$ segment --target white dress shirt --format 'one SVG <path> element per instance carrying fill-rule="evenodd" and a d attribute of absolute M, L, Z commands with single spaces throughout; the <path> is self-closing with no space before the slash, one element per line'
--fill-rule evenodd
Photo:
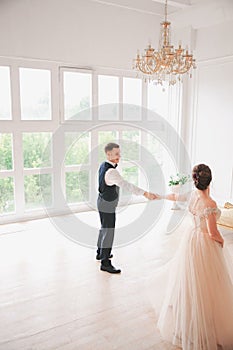
<path fill-rule="evenodd" d="M 105 174 L 105 181 L 108 186 L 111 186 L 116 185 L 136 195 L 143 195 L 145 192 L 146 191 L 142 189 L 123 179 L 123 178 L 120 174 L 117 169 L 115 169 L 111 168 L 107 170 Z M 116 164 L 111 162 L 111 161 L 106 160 L 106 162 L 110 163 L 111 165 L 116 166 Z"/>

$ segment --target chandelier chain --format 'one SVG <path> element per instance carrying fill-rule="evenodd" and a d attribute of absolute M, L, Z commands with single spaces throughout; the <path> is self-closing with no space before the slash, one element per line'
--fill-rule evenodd
<path fill-rule="evenodd" d="M 165 0 L 165 22 L 167 22 L 167 0 Z"/>

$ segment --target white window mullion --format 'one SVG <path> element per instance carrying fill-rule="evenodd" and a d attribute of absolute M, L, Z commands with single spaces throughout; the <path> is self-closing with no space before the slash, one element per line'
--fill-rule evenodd
<path fill-rule="evenodd" d="M 121 75 L 119 78 L 119 120 L 123 120 L 123 78 Z"/>
<path fill-rule="evenodd" d="M 65 119 L 65 115 L 64 110 L 65 112 L 64 103 L 64 88 L 63 90 L 64 82 L 64 72 L 62 68 L 59 68 L 58 73 L 58 79 L 59 97 L 59 119 L 60 123 L 64 123 Z"/>
<path fill-rule="evenodd" d="M 21 217 L 24 215 L 25 207 L 24 185 L 24 173 L 23 169 L 24 163 L 23 155 L 22 138 L 22 133 L 19 131 L 14 131 L 13 136 L 14 161 L 15 177 L 14 179 L 15 183 L 15 202 L 16 214 Z"/>
<path fill-rule="evenodd" d="M 24 175 L 27 176 L 31 175 L 46 174 L 51 174 L 53 173 L 53 169 L 51 168 L 32 168 L 28 169 L 24 169 Z"/>
<path fill-rule="evenodd" d="M 13 140 L 13 165 L 15 176 L 14 175 L 15 193 L 15 210 L 17 216 L 23 216 L 25 208 L 24 187 L 24 174 L 23 170 L 24 162 L 23 158 L 22 137 L 22 133 L 16 128 L 20 123 L 21 119 L 20 100 L 20 93 L 19 70 L 18 66 L 16 63 L 11 66 L 11 80 L 12 102 L 12 116 L 13 124 L 12 122 Z"/>
<path fill-rule="evenodd" d="M 5 171 L 0 171 L 0 178 L 13 177 L 15 174 L 16 173 L 12 170 L 3 170 Z"/>
<path fill-rule="evenodd" d="M 142 121 L 146 121 L 147 119 L 147 114 L 146 112 L 148 108 L 148 82 L 143 80 L 142 81 L 142 116 L 141 114 Z"/>
<path fill-rule="evenodd" d="M 65 151 L 65 146 L 64 133 L 61 127 L 53 136 L 53 146 L 52 150 L 53 158 L 53 172 L 54 174 L 53 178 L 54 198 L 54 202 L 55 210 L 59 211 L 63 211 L 65 208 L 65 187 L 66 189 L 65 182 L 65 169 L 64 165 Z"/>
<path fill-rule="evenodd" d="M 77 172 L 85 170 L 88 170 L 90 167 L 90 165 L 86 164 L 88 165 L 84 164 L 86 165 L 75 165 L 65 166 L 65 172 Z"/>
<path fill-rule="evenodd" d="M 93 72 L 92 77 L 92 106 L 95 108 L 92 108 L 92 119 L 93 121 L 97 121 L 98 119 L 98 74 L 95 72 Z"/>
<path fill-rule="evenodd" d="M 95 208 L 96 204 L 96 200 L 97 194 L 96 196 L 97 189 L 96 178 L 99 166 L 98 157 L 98 146 L 97 148 L 98 142 L 98 132 L 97 130 L 93 130 L 91 133 L 91 146 L 90 151 L 91 149 L 90 156 L 90 170 L 89 174 L 90 194 L 90 202 Z"/>
<path fill-rule="evenodd" d="M 60 123 L 60 103 L 61 99 L 60 97 L 59 78 L 59 67 L 58 65 L 54 65 L 51 69 L 51 107 L 52 121 L 52 125 L 54 126 L 53 130 L 56 130 Z"/>
<path fill-rule="evenodd" d="M 14 122 L 20 122 L 21 118 L 20 101 L 20 90 L 19 73 L 19 69 L 16 63 L 11 66 L 11 91 L 12 97 L 11 95 L 12 105 L 12 119 Z"/>
<path fill-rule="evenodd" d="M 141 145 L 147 149 L 148 151 L 148 134 L 142 130 L 140 134 L 141 134 L 140 136 L 141 140 L 140 138 Z M 139 187 L 141 186 L 145 186 L 145 184 L 143 180 L 144 178 L 144 174 L 143 176 L 142 171 L 139 166 L 139 177 L 138 179 Z M 141 151 L 141 147 L 139 147 L 139 163 L 142 167 L 143 169 L 142 158 Z"/>

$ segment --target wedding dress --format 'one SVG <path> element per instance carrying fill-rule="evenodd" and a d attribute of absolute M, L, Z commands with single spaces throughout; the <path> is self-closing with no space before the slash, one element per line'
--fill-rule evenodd
<path fill-rule="evenodd" d="M 207 221 L 209 215 L 213 215 L 216 219 L 222 214 L 218 208 L 207 207 L 200 205 L 200 199 L 196 191 L 193 191 L 189 204 L 190 227 L 186 225 L 185 230 L 183 230 L 181 241 L 175 255 L 168 265 L 169 274 L 157 325 L 163 338 L 176 346 L 186 350 L 233 350 L 233 281 L 232 277 L 233 261 L 224 245 L 224 249 L 208 232 Z"/>

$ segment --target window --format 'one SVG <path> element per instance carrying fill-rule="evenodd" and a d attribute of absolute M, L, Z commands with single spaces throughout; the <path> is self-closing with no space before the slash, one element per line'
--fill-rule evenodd
<path fill-rule="evenodd" d="M 141 79 L 129 78 L 123 78 L 123 104 L 124 102 L 123 111 L 123 119 L 126 120 L 141 120 L 141 107 L 140 107 L 142 103 L 142 83 Z"/>
<path fill-rule="evenodd" d="M 67 172 L 66 175 L 66 199 L 68 203 L 75 203 L 88 201 L 89 197 L 89 172 L 87 171 L 81 171 L 77 172 Z"/>
<path fill-rule="evenodd" d="M 0 215 L 8 213 L 14 212 L 15 208 L 14 199 L 14 188 L 13 165 L 12 142 L 12 134 L 8 133 L 1 133 L 0 136 Z M 6 176 L 11 174 L 12 172 L 12 176 Z"/>
<path fill-rule="evenodd" d="M 43 168 L 51 166 L 51 142 L 50 144 L 51 137 L 51 133 L 43 132 L 38 133 L 23 133 L 23 149 L 24 167 L 25 169 L 36 168 Z"/>
<path fill-rule="evenodd" d="M 64 116 L 65 120 L 71 119 L 76 120 L 91 120 L 92 117 L 90 108 L 92 107 L 92 74 L 70 71 L 63 71 L 64 87 Z"/>
<path fill-rule="evenodd" d="M 160 164 L 162 164 L 163 158 L 163 147 L 161 143 L 156 137 L 151 134 L 148 133 L 147 136 L 147 141 L 145 146 L 148 150 L 153 156 L 157 161 Z"/>
<path fill-rule="evenodd" d="M 99 119 L 102 120 L 115 120 L 119 119 L 119 109 L 118 105 L 119 101 L 119 77 L 100 75 L 98 77 L 98 104 L 102 106 L 99 107 Z"/>
<path fill-rule="evenodd" d="M 12 170 L 13 168 L 12 146 L 12 134 L 8 133 L 1 133 L 0 136 L 0 171 L 8 170 Z"/>
<path fill-rule="evenodd" d="M 140 155 L 139 154 L 140 133 L 140 131 L 138 130 L 130 130 L 128 131 L 124 131 L 122 132 L 123 146 L 123 151 L 124 159 L 127 160 L 139 160 Z"/>
<path fill-rule="evenodd" d="M 83 164 L 87 164 L 89 163 L 90 141 L 90 134 L 88 133 L 68 132 L 66 133 L 65 134 L 65 164 L 66 166 L 73 165 Z"/>
<path fill-rule="evenodd" d="M 47 207 L 51 207 L 52 205 L 52 178 L 50 174 L 38 174 L 36 175 L 29 175 L 24 177 L 24 181 L 25 201 L 25 205 L 26 209 L 36 209 L 41 208 L 45 206 Z"/>
<path fill-rule="evenodd" d="M 99 162 L 103 162 L 106 158 L 105 152 L 104 149 L 105 145 L 110 142 L 117 143 L 117 141 L 118 133 L 115 131 L 99 131 L 98 134 L 98 138 L 99 156 Z"/>
<path fill-rule="evenodd" d="M 12 119 L 11 102 L 11 96 L 10 77 L 10 68 L 5 66 L 0 66 L 0 120 L 8 120 Z"/>
<path fill-rule="evenodd" d="M 23 133 L 22 137 L 23 149 L 24 173 L 24 188 L 25 208 L 26 210 L 31 209 L 41 208 L 44 206 L 48 207 L 52 206 L 53 195 L 52 194 L 52 174 L 41 174 L 41 170 L 44 168 L 49 168 L 46 172 L 51 170 L 51 143 L 50 144 L 51 137 L 51 133 L 43 132 L 38 133 Z M 31 169 L 35 169 L 31 175 Z"/>
<path fill-rule="evenodd" d="M 89 200 L 89 178 L 90 166 L 89 162 L 90 146 L 90 132 L 83 133 L 79 132 L 65 132 L 65 171 L 66 197 L 67 203 L 76 203 L 85 202 Z"/>
<path fill-rule="evenodd" d="M 138 162 L 136 162 L 140 160 L 139 144 L 140 142 L 140 131 L 138 130 L 129 130 L 125 131 L 122 131 L 122 137 L 123 141 L 122 146 L 122 153 L 123 167 L 122 174 L 125 179 L 130 182 L 137 186 L 139 185 L 139 173 Z M 123 191 L 123 195 L 127 195 L 126 191 Z"/>
<path fill-rule="evenodd" d="M 148 83 L 148 107 L 149 109 L 163 117 L 163 118 L 168 119 L 168 115 L 169 97 L 169 91 L 167 86 L 163 87 L 162 89 L 161 85 L 157 85 L 153 82 Z M 149 114 L 148 119 L 153 119 L 153 114 Z"/>
<path fill-rule="evenodd" d="M 24 68 L 20 68 L 20 91 L 21 113 L 21 120 L 51 120 L 51 74 L 49 70 L 38 69 Z"/>
<path fill-rule="evenodd" d="M 6 177 L 4 178 L 0 178 L 0 215 L 8 213 L 14 212 L 15 208 L 14 201 L 14 181 L 13 177 Z"/>
<path fill-rule="evenodd" d="M 164 117 L 168 114 L 168 105 L 170 100 L 169 108 L 176 108 L 177 94 L 168 96 L 168 90 L 162 91 L 162 87 L 152 84 L 143 84 L 141 80 L 134 77 L 114 76 L 115 72 L 99 71 L 84 70 L 67 67 L 62 67 L 59 63 L 53 62 L 31 61 L 20 59 L 9 59 L 9 64 L 5 65 L 5 59 L 0 58 L 0 208 L 1 221 L 6 222 L 21 217 L 36 217 L 41 214 L 44 206 L 48 207 L 56 214 L 65 213 L 69 205 L 78 210 L 80 205 L 96 203 L 96 181 L 99 164 L 106 159 L 104 147 L 108 142 L 115 142 L 120 144 L 122 157 L 121 162 L 122 174 L 125 179 L 142 188 L 146 188 L 147 180 L 143 170 L 141 146 L 146 147 L 154 156 L 158 162 L 164 166 L 165 153 L 164 148 L 154 136 L 149 135 L 143 130 L 146 125 L 146 114 L 141 118 L 142 97 L 147 95 L 148 107 Z M 93 105 L 98 105 L 94 113 L 92 111 Z M 12 113 L 12 103 L 14 99 L 14 108 Z M 52 101 L 52 95 L 57 99 Z"/>
<path fill-rule="evenodd" d="M 138 167 L 136 166 L 129 166 L 125 168 L 123 168 L 123 173 L 122 171 L 123 175 L 124 179 L 125 179 L 130 182 L 137 186 L 138 186 Z"/>

